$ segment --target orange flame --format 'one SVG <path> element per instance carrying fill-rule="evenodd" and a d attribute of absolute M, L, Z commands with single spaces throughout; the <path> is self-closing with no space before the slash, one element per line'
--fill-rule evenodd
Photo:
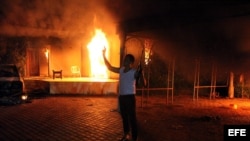
<path fill-rule="evenodd" d="M 100 29 L 96 29 L 95 31 L 95 35 L 87 46 L 88 50 L 89 50 L 90 64 L 91 72 L 90 76 L 94 78 L 108 78 L 108 72 L 103 60 L 102 53 L 103 48 L 106 47 L 107 53 L 108 53 L 109 48 L 108 41 L 107 41 L 105 33 Z"/>

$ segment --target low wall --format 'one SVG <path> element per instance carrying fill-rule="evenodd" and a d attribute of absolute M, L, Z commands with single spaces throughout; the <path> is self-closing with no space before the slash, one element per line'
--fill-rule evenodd
<path fill-rule="evenodd" d="M 54 79 L 50 78 L 26 78 L 25 80 L 26 90 L 27 88 L 27 93 L 39 93 L 60 94 L 74 94 L 95 95 L 102 95 L 117 94 L 118 88 L 118 80 L 108 79 L 99 79 L 79 78 L 61 78 L 63 79 L 57 78 Z"/>

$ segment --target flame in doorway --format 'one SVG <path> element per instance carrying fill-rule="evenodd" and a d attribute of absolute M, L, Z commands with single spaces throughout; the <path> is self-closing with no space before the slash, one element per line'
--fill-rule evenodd
<path fill-rule="evenodd" d="M 97 29 L 95 30 L 95 34 L 94 36 L 91 40 L 87 46 L 89 52 L 90 62 L 90 72 L 91 72 L 90 76 L 94 78 L 108 78 L 108 72 L 103 60 L 102 51 L 105 46 L 108 54 L 109 49 L 109 45 L 105 34 L 101 29 Z M 106 54 L 107 56 L 109 55 L 107 54 Z"/>

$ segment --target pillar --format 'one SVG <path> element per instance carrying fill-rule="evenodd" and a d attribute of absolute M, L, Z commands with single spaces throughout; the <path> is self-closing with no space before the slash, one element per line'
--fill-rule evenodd
<path fill-rule="evenodd" d="M 229 82 L 228 93 L 229 98 L 234 98 L 234 82 L 233 84 L 234 80 L 234 76 L 233 72 L 230 72 Z"/>

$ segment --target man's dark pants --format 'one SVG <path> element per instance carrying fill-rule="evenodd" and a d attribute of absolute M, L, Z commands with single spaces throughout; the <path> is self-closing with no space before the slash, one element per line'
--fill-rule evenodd
<path fill-rule="evenodd" d="M 135 141 L 137 138 L 137 127 L 136 110 L 136 99 L 134 94 L 129 94 L 131 95 L 120 95 L 119 97 L 120 111 L 122 119 L 123 125 L 123 129 L 125 134 L 128 134 L 130 130 L 130 126 L 131 127 L 131 131 L 132 137 Z"/>

